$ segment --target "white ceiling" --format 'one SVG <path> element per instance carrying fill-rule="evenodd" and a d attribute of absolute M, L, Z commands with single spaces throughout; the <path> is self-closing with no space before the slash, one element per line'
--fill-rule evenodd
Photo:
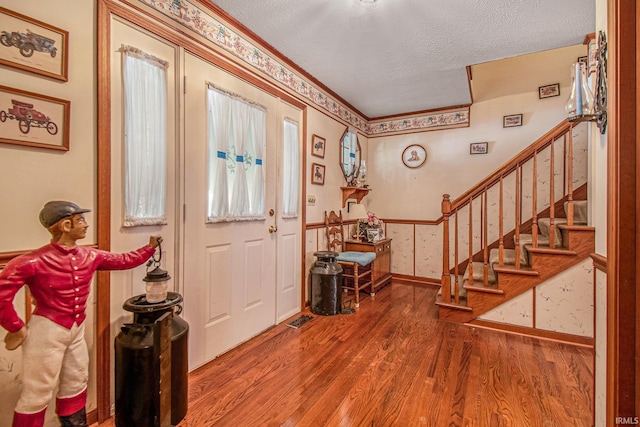
<path fill-rule="evenodd" d="M 587 34 L 595 32 L 595 0 L 377 0 L 369 4 L 359 0 L 210 0 L 368 118 L 374 118 L 471 103 L 466 66 L 582 43 Z"/>

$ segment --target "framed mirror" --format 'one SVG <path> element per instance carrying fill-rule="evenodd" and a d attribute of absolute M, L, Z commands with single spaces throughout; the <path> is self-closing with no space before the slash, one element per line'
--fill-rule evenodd
<path fill-rule="evenodd" d="M 347 128 L 340 139 L 340 165 L 348 186 L 356 179 L 358 175 L 361 156 L 361 148 L 359 142 L 358 137 L 356 132 Z"/>

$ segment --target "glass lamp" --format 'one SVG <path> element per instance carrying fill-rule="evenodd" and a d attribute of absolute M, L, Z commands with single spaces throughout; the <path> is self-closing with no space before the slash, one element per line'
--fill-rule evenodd
<path fill-rule="evenodd" d="M 162 269 L 160 266 L 162 255 L 162 249 L 159 243 L 159 256 L 156 260 L 155 255 L 147 262 L 147 273 L 143 280 L 145 283 L 146 299 L 148 303 L 156 303 L 163 302 L 167 299 L 168 282 L 171 278 L 167 271 Z"/>
<path fill-rule="evenodd" d="M 367 187 L 367 185 L 365 184 L 367 176 L 367 170 L 366 163 L 365 159 L 360 161 L 359 174 L 359 183 L 361 187 Z"/>

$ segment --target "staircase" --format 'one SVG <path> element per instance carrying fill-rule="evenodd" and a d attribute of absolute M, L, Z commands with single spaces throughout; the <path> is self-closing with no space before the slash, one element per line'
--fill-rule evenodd
<path fill-rule="evenodd" d="M 442 206 L 444 220 L 443 239 L 443 271 L 441 292 L 436 303 L 439 307 L 439 317 L 443 320 L 466 323 L 542 283 L 585 259 L 595 250 L 595 228 L 587 226 L 586 175 L 586 128 L 581 129 L 569 121 L 564 121 L 452 203 L 444 194 Z"/>

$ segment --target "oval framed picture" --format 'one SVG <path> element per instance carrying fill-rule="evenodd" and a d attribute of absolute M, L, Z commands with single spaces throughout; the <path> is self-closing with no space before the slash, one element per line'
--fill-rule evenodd
<path fill-rule="evenodd" d="M 417 168 L 421 166 L 425 163 L 427 155 L 426 150 L 422 146 L 417 144 L 413 144 L 405 148 L 402 154 L 402 160 L 405 165 L 410 168 Z"/>

